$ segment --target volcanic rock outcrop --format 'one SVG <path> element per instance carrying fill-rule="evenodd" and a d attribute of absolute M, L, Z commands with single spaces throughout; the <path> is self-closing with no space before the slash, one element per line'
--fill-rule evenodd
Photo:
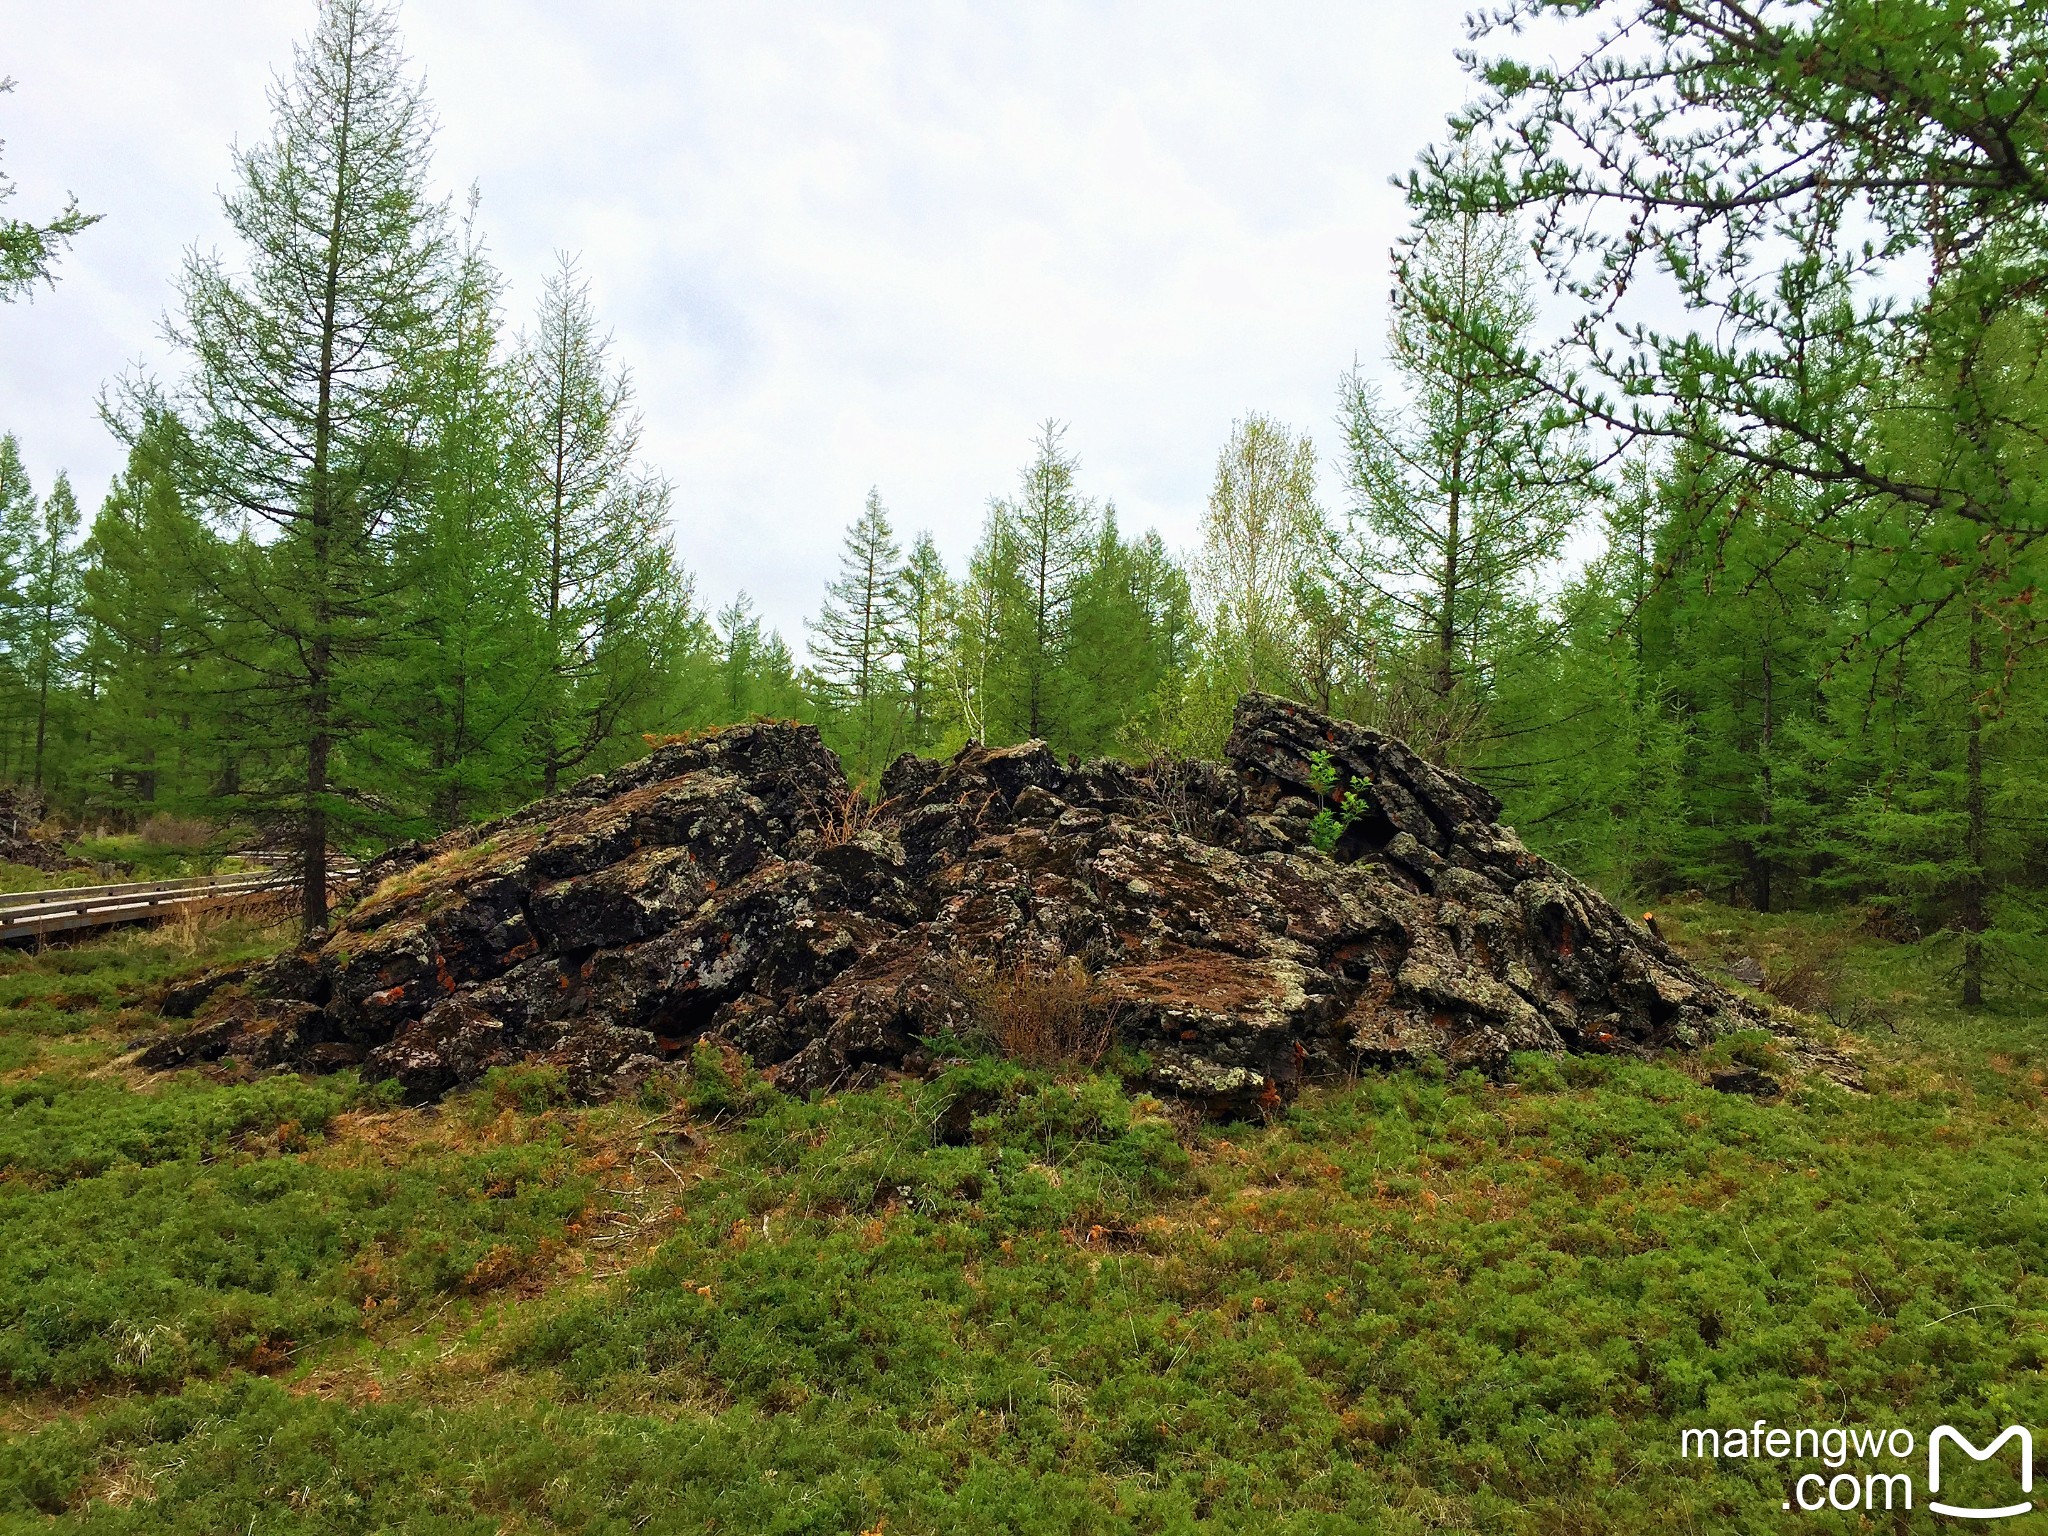
<path fill-rule="evenodd" d="M 901 757 L 884 775 L 879 809 L 858 798 L 813 726 L 743 724 L 688 739 L 500 821 L 392 851 L 366 872 L 367 895 L 323 942 L 173 1000 L 199 1020 L 143 1053 L 156 1068 L 230 1057 L 254 1067 L 360 1068 L 424 1100 L 514 1061 L 553 1061 L 585 1095 L 614 1090 L 704 1038 L 731 1043 L 793 1091 L 857 1083 L 928 1063 L 932 1037 L 972 1035 L 990 979 L 1079 967 L 1117 1037 L 1147 1060 L 1150 1085 L 1226 1114 L 1283 1100 L 1307 1077 L 1426 1058 L 1490 1068 L 1515 1051 L 1635 1051 L 1692 1046 L 1756 1016 L 1588 887 L 1524 848 L 1485 789 L 1428 764 L 1397 740 L 1265 694 L 1240 701 L 1225 763 L 1060 762 L 1043 744 L 965 749 L 947 762 Z"/>
<path fill-rule="evenodd" d="M 83 862 L 65 852 L 59 838 L 42 827 L 46 807 L 41 791 L 26 785 L 0 785 L 0 860 L 53 873 L 83 868 Z"/>

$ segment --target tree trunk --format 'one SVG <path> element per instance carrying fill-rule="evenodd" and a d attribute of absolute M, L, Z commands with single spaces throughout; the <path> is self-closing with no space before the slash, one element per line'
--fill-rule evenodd
<path fill-rule="evenodd" d="M 350 101 L 344 97 L 340 157 L 331 214 L 322 300 L 320 356 L 310 493 L 313 601 L 313 631 L 307 651 L 307 752 L 300 834 L 302 930 L 310 937 L 327 927 L 327 802 L 332 735 L 333 608 L 331 558 L 334 529 L 331 466 L 336 341 L 344 200 L 348 193 Z"/>
<path fill-rule="evenodd" d="M 325 805 L 331 738 L 323 728 L 326 714 L 326 701 L 323 690 L 312 712 L 316 730 L 309 741 L 301 847 L 302 873 L 302 926 L 308 936 L 324 931 L 327 921 L 327 872 L 326 851 L 328 831 Z"/>
<path fill-rule="evenodd" d="M 46 613 L 45 640 L 41 658 L 34 754 L 34 784 L 40 790 L 43 786 L 50 678 L 52 667 L 51 648 L 49 639 L 54 621 L 53 615 Z"/>
<path fill-rule="evenodd" d="M 1984 948 L 1982 935 L 1988 925 L 1985 869 L 1986 839 L 1986 806 L 1983 776 L 1982 727 L 1982 609 L 1974 601 L 1970 609 L 1968 652 L 1969 687 L 1966 750 L 1966 867 L 1963 885 L 1961 921 L 1964 932 L 1962 1003 L 1973 1008 L 1983 1003 Z"/>
<path fill-rule="evenodd" d="M 1463 444 L 1461 440 L 1453 444 L 1446 511 L 1445 557 L 1439 599 L 1438 659 L 1436 689 L 1440 699 L 1448 700 L 1455 685 L 1454 663 L 1457 640 L 1455 608 L 1460 583 L 1459 554 L 1461 536 Z"/>
<path fill-rule="evenodd" d="M 1770 912 L 1772 897 L 1772 860 L 1769 845 L 1773 816 L 1774 785 L 1771 754 L 1774 740 L 1774 666 L 1770 645 L 1765 643 L 1762 664 L 1762 714 L 1759 759 L 1760 763 L 1760 795 L 1759 822 L 1762 832 L 1754 851 L 1753 872 L 1753 891 L 1756 911 Z"/>

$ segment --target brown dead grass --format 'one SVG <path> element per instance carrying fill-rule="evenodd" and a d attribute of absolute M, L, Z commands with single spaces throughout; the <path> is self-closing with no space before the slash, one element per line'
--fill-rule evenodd
<path fill-rule="evenodd" d="M 820 848 L 831 848 L 850 843 L 877 825 L 895 801 L 873 802 L 858 787 L 848 786 L 829 806 L 820 827 Z"/>
<path fill-rule="evenodd" d="M 673 746 L 688 746 L 714 737 L 731 727 L 725 725 L 713 725 L 690 729 L 679 733 L 642 733 L 642 739 L 651 751 Z"/>
<path fill-rule="evenodd" d="M 957 985 L 973 1013 L 977 1027 L 1001 1055 L 1031 1066 L 1052 1069 L 1093 1068 L 1103 1059 L 1113 1039 L 1119 1002 L 1076 961 L 1071 960 L 1052 968 L 1021 963 L 1003 972 L 985 971 L 967 974 Z"/>
<path fill-rule="evenodd" d="M 215 827 L 198 818 L 177 816 L 166 812 L 158 812 L 144 821 L 138 829 L 139 836 L 148 843 L 187 850 L 203 849 L 215 835 Z"/>
<path fill-rule="evenodd" d="M 514 836 L 485 838 L 429 859 L 384 881 L 350 913 L 351 921 L 388 908 L 439 887 L 459 885 L 464 875 L 485 865 L 497 857 L 513 857 L 530 851 L 541 843 L 545 829 L 523 829 Z"/>

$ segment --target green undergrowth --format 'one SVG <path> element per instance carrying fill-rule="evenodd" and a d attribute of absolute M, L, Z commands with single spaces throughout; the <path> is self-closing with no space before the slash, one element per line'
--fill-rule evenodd
<path fill-rule="evenodd" d="M 246 861 L 186 837 L 167 842 L 142 833 L 105 833 L 78 837 L 66 845 L 66 851 L 94 865 L 93 879 L 140 880 L 163 880 L 253 867 Z M 50 885 L 68 883 L 62 880 L 49 880 Z"/>
<path fill-rule="evenodd" d="M 57 871 L 46 871 L 36 866 L 0 860 L 0 894 L 76 887 L 101 883 L 104 877 L 100 871 L 90 867 Z"/>
<path fill-rule="evenodd" d="M 767 1090 L 738 1059 L 709 1049 L 629 1102 L 579 1107 L 547 1070 L 503 1071 L 431 1114 L 396 1108 L 350 1080 L 132 1080 L 86 1061 L 9 1081 L 0 1131 L 0 1526 L 29 1531 L 1531 1532 L 1782 1531 L 1783 1467 L 1681 1458 L 1681 1426 L 1959 1426 L 1980 1440 L 2006 1422 L 2048 1424 L 2048 1204 L 2040 1169 L 2048 1048 L 2037 1015 L 1946 1011 L 1899 947 L 1823 920 L 1762 918 L 1693 904 L 1659 915 L 1671 934 L 1711 964 L 1757 960 L 1773 988 L 1808 989 L 1813 1034 L 1856 1066 L 1864 1093 L 1806 1069 L 1773 1035 L 1742 1035 L 1691 1061 L 1519 1058 L 1503 1079 L 1406 1072 L 1313 1089 L 1269 1124 L 1199 1127 L 1105 1073 L 1063 1076 L 982 1058 L 924 1080 L 804 1102 Z M 1728 1063 L 1762 1067 L 1787 1084 L 1778 1102 L 1716 1093 L 1702 1078 Z M 1826 1511 L 1798 1521 L 1816 1532 L 1871 1528 Z"/>
<path fill-rule="evenodd" d="M 66 854 L 86 862 L 80 867 L 54 871 L 0 860 L 0 894 L 81 887 L 114 882 L 176 879 L 189 876 L 240 871 L 256 867 L 249 860 L 187 841 L 164 842 L 136 833 L 112 833 L 78 837 L 62 845 Z"/>
<path fill-rule="evenodd" d="M 246 919 L 214 915 L 203 926 L 173 923 L 157 927 L 121 929 L 97 939 L 53 942 L 44 947 L 0 946 L 0 1083 L 67 1068 L 98 1069 L 128 1041 L 166 1027 L 148 1005 L 151 995 L 167 981 L 215 966 L 238 963 L 274 953 L 285 941 L 281 932 Z"/>

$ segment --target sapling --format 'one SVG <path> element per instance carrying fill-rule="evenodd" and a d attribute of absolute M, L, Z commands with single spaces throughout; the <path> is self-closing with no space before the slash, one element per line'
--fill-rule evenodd
<path fill-rule="evenodd" d="M 1361 782 L 1369 784 L 1369 779 L 1353 779 L 1340 796 L 1337 791 L 1337 773 L 1327 750 L 1319 750 L 1309 755 L 1309 780 L 1319 799 L 1327 802 L 1319 808 L 1310 825 L 1310 840 L 1319 851 L 1329 855 L 1347 830 L 1364 817 L 1368 809 L 1368 803 L 1355 787 Z"/>

